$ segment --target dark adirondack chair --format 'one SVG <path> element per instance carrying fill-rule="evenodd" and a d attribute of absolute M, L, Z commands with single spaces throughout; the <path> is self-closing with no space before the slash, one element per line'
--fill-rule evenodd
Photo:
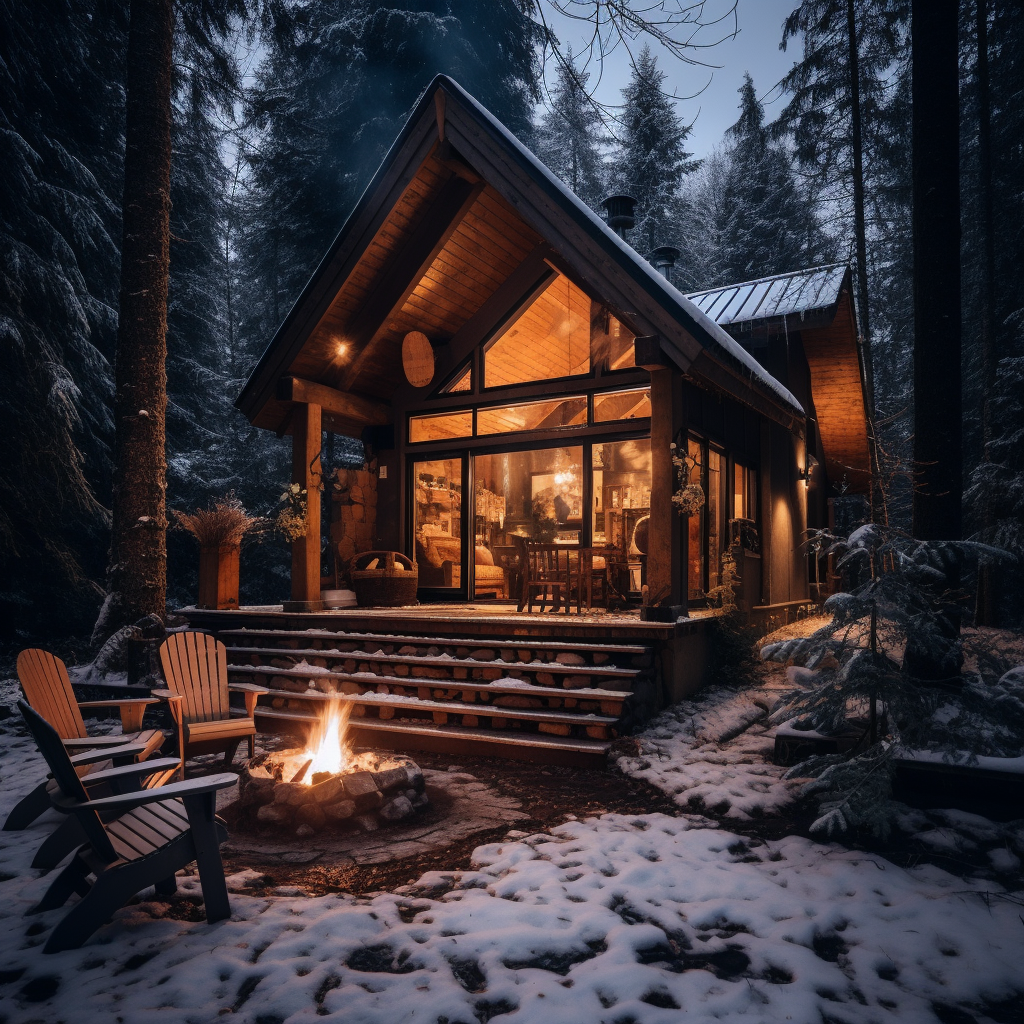
<path fill-rule="evenodd" d="M 162 786 L 176 773 L 179 763 L 177 759 L 150 758 L 144 762 L 136 761 L 146 750 L 145 745 L 136 743 L 112 748 L 106 747 L 73 756 L 70 760 L 91 799 Z M 57 866 L 63 858 L 87 841 L 87 836 L 75 815 L 68 815 L 42 843 L 36 853 L 31 864 L 33 868 L 49 870 Z M 50 776 L 46 784 L 47 799 L 51 802 L 61 791 L 55 780 Z M 143 765 L 142 769 L 125 772 L 110 772 L 111 768 L 120 768 L 132 764 Z M 109 813 L 104 820 L 116 817 L 116 813 Z"/>
<path fill-rule="evenodd" d="M 158 702 L 157 698 L 139 698 L 81 702 L 76 700 L 64 662 L 48 652 L 38 649 L 27 649 L 20 653 L 17 662 L 19 680 L 29 704 L 51 724 L 70 753 L 121 747 L 127 744 L 142 747 L 134 757 L 143 761 L 161 748 L 165 738 L 159 729 L 142 730 L 142 718 L 146 707 Z M 43 780 L 13 808 L 4 823 L 3 830 L 23 830 L 51 806 L 47 790 L 47 780 Z M 82 717 L 81 708 L 118 707 L 122 722 L 122 736 L 89 736 Z M 83 775 L 95 769 L 96 761 L 80 765 Z"/>
<path fill-rule="evenodd" d="M 228 684 L 226 646 L 209 635 L 191 631 L 172 634 L 160 647 L 160 657 L 168 689 L 152 691 L 168 701 L 178 729 L 178 743 L 183 775 L 186 757 L 209 752 L 225 751 L 225 764 L 230 764 L 242 739 L 248 739 L 249 758 L 253 757 L 255 731 L 254 709 L 258 695 L 270 692 L 264 687 L 246 683 Z M 244 692 L 246 705 L 244 716 L 233 714 L 229 702 L 229 691 Z"/>
<path fill-rule="evenodd" d="M 18 706 L 60 789 L 52 801 L 57 810 L 75 816 L 87 840 L 56 878 L 32 913 L 60 908 L 74 892 L 82 897 L 53 929 L 42 951 L 46 954 L 79 947 L 131 897 L 153 884 L 159 894 L 170 895 L 176 891 L 175 872 L 193 861 L 197 862 L 208 922 L 212 923 L 230 916 L 230 908 L 219 847 L 228 838 L 223 822 L 215 815 L 216 791 L 236 784 L 236 775 L 226 773 L 146 790 L 137 790 L 91 800 L 57 732 L 23 700 Z M 147 772 L 147 764 L 131 764 L 104 772 L 108 784 Z M 159 763 L 177 765 L 173 759 Z M 103 818 L 117 813 L 112 821 Z"/>

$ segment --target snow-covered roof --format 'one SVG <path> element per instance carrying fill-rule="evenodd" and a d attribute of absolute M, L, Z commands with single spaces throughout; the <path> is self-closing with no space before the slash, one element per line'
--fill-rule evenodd
<path fill-rule="evenodd" d="M 847 270 L 846 264 L 832 264 L 692 293 L 686 295 L 705 315 L 719 325 L 731 324 L 796 315 L 805 315 L 812 311 L 828 309 L 836 305 Z"/>

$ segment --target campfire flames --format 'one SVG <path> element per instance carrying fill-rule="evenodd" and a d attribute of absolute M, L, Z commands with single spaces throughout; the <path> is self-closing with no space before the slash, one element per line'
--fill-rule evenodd
<path fill-rule="evenodd" d="M 314 775 L 322 773 L 337 774 L 354 768 L 353 755 L 346 741 L 346 734 L 352 706 L 350 702 L 334 698 L 327 702 L 327 713 L 321 713 L 319 723 L 311 742 L 303 753 L 302 760 L 312 759 L 301 780 L 308 785 L 312 784 Z"/>
<path fill-rule="evenodd" d="M 369 752 L 358 754 L 353 752 L 346 739 L 352 703 L 334 695 L 322 705 L 317 726 L 312 730 L 309 742 L 302 750 L 282 751 L 278 779 L 312 786 L 331 776 L 362 770 L 377 770 L 392 764 L 392 759 L 382 759 L 379 755 Z"/>
<path fill-rule="evenodd" d="M 326 827 L 351 827 L 356 825 L 368 831 L 376 828 L 378 822 L 396 822 L 409 818 L 429 804 L 424 776 L 413 761 L 371 751 L 354 753 L 347 738 L 352 702 L 336 695 L 320 703 L 318 720 L 305 747 L 263 752 L 249 762 L 240 779 L 239 801 L 242 812 L 257 824 L 280 828 L 296 828 L 296 836 L 304 837 Z"/>

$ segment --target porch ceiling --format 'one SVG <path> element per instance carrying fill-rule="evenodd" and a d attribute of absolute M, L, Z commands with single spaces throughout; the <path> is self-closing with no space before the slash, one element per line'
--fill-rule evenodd
<path fill-rule="evenodd" d="M 396 389 L 396 371 L 400 373 L 402 340 L 409 331 L 423 331 L 436 346 L 453 338 L 542 240 L 492 187 L 464 181 L 432 154 L 426 158 L 285 372 L 289 375 L 339 390 L 389 401 Z M 278 398 L 263 409 L 255 424 L 278 430 L 287 429 L 288 403 Z M 389 309 L 379 293 L 389 285 L 400 300 Z M 358 423 L 335 420 L 334 427 L 358 433 Z M 440 233 L 448 236 L 434 255 L 429 242 Z M 414 266 L 417 246 L 427 252 L 429 260 Z M 460 182 L 467 197 L 458 209 Z M 375 295 L 379 327 L 372 321 Z"/>

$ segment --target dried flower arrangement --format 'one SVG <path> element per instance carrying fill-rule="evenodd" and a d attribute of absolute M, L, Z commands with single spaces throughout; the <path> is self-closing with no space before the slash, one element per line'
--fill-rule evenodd
<path fill-rule="evenodd" d="M 307 519 L 308 499 L 307 490 L 296 483 L 291 483 L 280 495 L 279 501 L 285 505 L 279 510 L 273 521 L 273 528 L 280 533 L 291 543 L 305 536 L 307 532 Z"/>
<path fill-rule="evenodd" d="M 198 509 L 192 514 L 172 510 L 175 527 L 194 535 L 202 547 L 218 547 L 240 544 L 244 536 L 265 528 L 265 521 L 260 517 L 252 516 L 246 512 L 240 500 L 232 492 L 214 501 L 209 509 Z"/>

